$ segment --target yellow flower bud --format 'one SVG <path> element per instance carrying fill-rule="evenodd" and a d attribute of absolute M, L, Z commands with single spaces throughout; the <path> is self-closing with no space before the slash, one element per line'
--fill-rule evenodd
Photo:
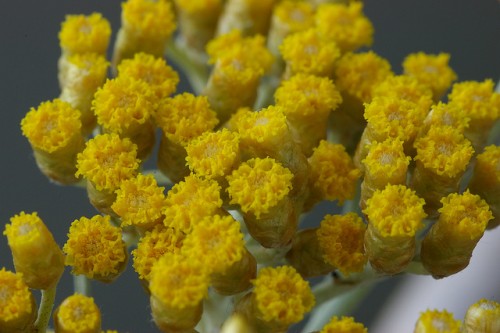
<path fill-rule="evenodd" d="M 74 295 L 67 297 L 54 312 L 54 318 L 55 332 L 60 333 L 101 333 L 101 314 L 99 309 L 94 302 L 93 298 L 84 296 L 79 294 L 74 294 Z"/>
<path fill-rule="evenodd" d="M 225 4 L 224 9 L 219 19 L 216 36 L 229 33 L 238 29 L 245 36 L 252 36 L 258 34 L 265 35 L 269 29 L 269 25 L 273 7 L 277 0 L 228 0 Z"/>
<path fill-rule="evenodd" d="M 482 299 L 469 307 L 464 318 L 463 331 L 465 333 L 492 333 L 500 331 L 500 303 L 490 300 Z"/>
<path fill-rule="evenodd" d="M 30 288 L 41 289 L 48 289 L 54 287 L 58 282 L 64 270 L 64 256 L 60 248 L 55 241 L 52 235 L 43 222 L 38 216 L 36 212 L 29 214 L 21 213 L 10 218 L 11 224 L 6 224 L 4 233 L 7 237 L 9 246 L 11 249 L 16 271 L 23 274 L 23 279 Z"/>
<path fill-rule="evenodd" d="M 461 323 L 459 320 L 454 319 L 453 315 L 445 310 L 441 311 L 435 310 L 427 310 L 421 314 L 415 326 L 414 333 L 436 333 L 440 332 L 455 333 L 460 333 Z"/>

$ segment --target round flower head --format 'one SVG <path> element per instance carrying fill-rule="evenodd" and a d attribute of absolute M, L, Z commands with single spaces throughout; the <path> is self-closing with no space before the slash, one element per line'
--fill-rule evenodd
<path fill-rule="evenodd" d="M 110 216 L 96 215 L 90 219 L 83 217 L 73 222 L 70 227 L 68 235 L 68 240 L 63 249 L 66 255 L 66 265 L 72 266 L 72 273 L 77 275 L 82 274 L 90 278 L 96 279 L 105 282 L 111 282 L 125 269 L 127 260 L 126 246 L 121 237 L 121 229 L 110 224 Z"/>
<path fill-rule="evenodd" d="M 182 251 L 189 260 L 198 260 L 203 257 L 202 262 L 206 264 L 210 273 L 223 274 L 229 267 L 242 259 L 244 250 L 244 244 L 243 235 L 240 230 L 240 226 L 238 222 L 234 220 L 232 216 L 227 216 L 223 217 L 216 215 L 212 217 L 206 217 L 200 222 L 193 227 L 193 231 L 187 236 L 183 244 Z"/>
<path fill-rule="evenodd" d="M 323 327 L 323 329 L 318 333 L 368 333 L 368 331 L 363 324 L 355 322 L 354 317 L 345 317 L 339 318 L 335 316 L 331 319 L 329 323 Z"/>
<path fill-rule="evenodd" d="M 434 100 L 438 101 L 450 87 L 452 82 L 456 80 L 457 76 L 453 69 L 449 67 L 448 62 L 449 64 L 450 54 L 442 53 L 435 55 L 420 52 L 408 55 L 405 59 L 403 65 L 404 74 L 414 77 L 423 84 L 429 87 L 432 91 Z"/>
<path fill-rule="evenodd" d="M 309 74 L 320 76 L 330 76 L 333 72 L 333 68 L 335 61 L 340 57 L 340 52 L 335 42 L 331 40 L 325 40 L 320 38 L 316 29 L 310 29 L 295 33 L 285 38 L 280 47 L 281 54 L 287 65 L 290 74 L 300 73 Z"/>
<path fill-rule="evenodd" d="M 415 326 L 414 333 L 435 333 L 439 332 L 456 333 L 461 333 L 461 321 L 454 319 L 453 315 L 445 310 L 441 311 L 435 310 L 426 310 L 428 311 L 422 312 Z"/>
<path fill-rule="evenodd" d="M 122 3 L 122 23 L 125 29 L 136 34 L 145 40 L 165 40 L 169 38 L 176 28 L 174 14 L 171 5 L 171 3 L 165 0 L 154 1 L 150 0 L 129 0 Z"/>
<path fill-rule="evenodd" d="M 338 60 L 335 71 L 335 82 L 340 91 L 356 98 L 362 102 L 368 102 L 372 99 L 373 89 L 392 74 L 391 67 L 387 60 L 377 55 L 373 51 L 361 53 L 347 53 Z"/>
<path fill-rule="evenodd" d="M 478 332 L 485 333 L 491 333 L 500 331 L 500 303 L 490 300 L 482 299 L 469 307 L 464 318 L 463 332 L 468 333 Z"/>
<path fill-rule="evenodd" d="M 79 99 L 75 96 L 71 94 L 94 94 L 97 88 L 103 84 L 106 78 L 109 64 L 104 55 L 96 53 L 86 53 L 82 54 L 78 53 L 67 57 L 67 70 L 63 71 L 64 75 L 62 79 L 62 89 L 63 87 L 62 97 L 67 98 L 68 102 L 73 102 L 73 99 Z"/>
<path fill-rule="evenodd" d="M 193 139 L 186 147 L 187 156 L 186 161 L 191 171 L 195 172 L 197 175 L 211 179 L 216 179 L 224 176 L 231 172 L 238 163 L 240 159 L 239 140 L 239 135 L 226 129 L 215 132 L 206 132 L 197 138 Z"/>
<path fill-rule="evenodd" d="M 121 62 L 117 68 L 119 76 L 124 76 L 143 81 L 147 84 L 158 99 L 161 99 L 167 97 L 175 92 L 179 79 L 177 72 L 170 67 L 163 58 L 155 58 L 154 56 L 140 52 L 136 54 L 133 59 L 126 59 Z"/>
<path fill-rule="evenodd" d="M 226 177 L 229 184 L 227 190 L 231 199 L 230 203 L 239 205 L 244 213 L 250 212 L 258 218 L 262 215 L 267 214 L 285 198 L 291 190 L 293 174 L 287 169 L 271 158 L 260 159 L 256 158 L 243 163 L 230 175 Z"/>
<path fill-rule="evenodd" d="M 462 133 L 469 127 L 470 118 L 457 106 L 438 102 L 438 104 L 433 106 L 424 121 L 424 128 L 419 131 L 419 136 L 425 135 L 429 129 L 433 127 L 448 126 L 455 128 Z"/>
<path fill-rule="evenodd" d="M 203 96 L 197 96 L 187 93 L 183 93 L 170 98 L 164 99 L 159 105 L 156 115 L 156 122 L 162 130 L 164 135 L 172 142 L 185 146 L 189 141 L 207 131 L 211 130 L 216 126 L 218 122 L 216 114 L 210 107 L 207 97 Z"/>
<path fill-rule="evenodd" d="M 66 333 L 101 333 L 101 316 L 100 311 L 94 302 L 93 298 L 84 296 L 79 294 L 75 294 L 66 298 L 55 311 L 54 316 L 54 324 L 57 332 Z"/>
<path fill-rule="evenodd" d="M 315 20 L 318 31 L 322 38 L 333 40 L 339 47 L 342 53 L 353 51 L 363 46 L 368 46 L 372 45 L 374 29 L 372 24 L 368 18 L 363 14 L 363 2 L 352 2 L 348 5 L 340 4 L 323 4 L 318 7 L 316 13 Z"/>
<path fill-rule="evenodd" d="M 80 145 L 75 145 L 75 141 L 81 141 L 80 128 L 81 130 L 80 112 L 72 107 L 70 104 L 59 99 L 54 100 L 41 103 L 37 109 L 33 108 L 28 112 L 21 122 L 21 128 L 24 136 L 27 137 L 33 148 L 41 150 L 48 153 L 53 153 L 68 147 L 72 142 L 75 148 L 80 148 Z"/>
<path fill-rule="evenodd" d="M 14 273 L 2 268 L 0 271 L 0 331 L 5 332 L 19 332 L 24 331 L 34 322 L 36 315 L 36 311 L 34 298 L 28 287 L 23 280 L 23 277 L 21 273 Z"/>
<path fill-rule="evenodd" d="M 253 282 L 255 287 L 253 291 L 256 306 L 260 314 L 260 318 L 267 322 L 276 322 L 278 325 L 286 327 L 303 319 L 304 315 L 311 310 L 315 302 L 314 298 L 309 285 L 292 267 L 288 266 L 275 267 L 277 268 L 268 267 L 261 269 L 257 277 Z"/>
<path fill-rule="evenodd" d="M 83 152 L 77 155 L 77 176 L 82 176 L 92 182 L 97 190 L 105 190 L 113 192 L 118 188 L 123 180 L 133 177 L 137 174 L 137 170 L 139 166 L 139 161 L 136 157 L 137 146 L 128 139 L 122 139 L 116 134 L 103 134 L 95 137 L 87 142 L 86 147 Z"/>
<path fill-rule="evenodd" d="M 190 233 L 194 225 L 200 222 L 204 217 L 214 215 L 221 211 L 222 201 L 220 197 L 220 187 L 216 181 L 207 179 L 202 179 L 194 175 L 190 175 L 183 180 L 173 186 L 171 190 L 167 193 L 166 204 L 163 212 L 165 216 L 164 224 L 168 227 L 172 227 L 186 233 Z"/>
<path fill-rule="evenodd" d="M 306 2 L 300 2 L 285 0 L 276 4 L 273 10 L 273 27 L 277 26 L 277 25 L 286 27 L 286 33 L 292 33 L 305 30 L 313 26 L 313 18 L 314 10 L 310 4 Z"/>
<path fill-rule="evenodd" d="M 136 249 L 132 251 L 133 259 L 133 267 L 138 274 L 140 279 L 149 280 L 151 270 L 155 263 L 166 253 L 179 253 L 182 246 L 185 234 L 173 228 L 165 227 L 161 225 L 157 225 L 152 230 L 147 232 L 140 240 Z"/>
<path fill-rule="evenodd" d="M 52 234 L 47 228 L 36 212 L 29 214 L 23 212 L 10 218 L 11 224 L 6 224 L 4 233 L 7 237 L 9 246 L 11 250 L 16 271 L 23 274 L 23 279 L 30 288 L 41 289 L 48 289 L 57 284 L 64 270 L 64 256 L 61 250 L 55 241 Z"/>
<path fill-rule="evenodd" d="M 327 215 L 321 223 L 321 227 L 317 231 L 317 235 L 320 246 L 324 254 L 323 256 L 324 260 L 334 267 L 338 268 L 343 274 L 347 275 L 350 273 L 362 271 L 367 261 L 364 248 L 364 235 L 366 230 L 366 226 L 358 215 L 354 213 L 349 213 L 345 215 Z"/>
<path fill-rule="evenodd" d="M 313 189 L 319 193 L 315 197 L 314 201 L 329 200 L 337 200 L 342 204 L 344 200 L 351 199 L 354 195 L 357 182 L 361 175 L 361 171 L 355 168 L 351 157 L 347 154 L 343 145 L 331 143 L 324 140 L 314 150 L 312 155 L 308 160 L 311 167 L 311 173 L 310 178 L 313 185 Z"/>
<path fill-rule="evenodd" d="M 140 174 L 136 177 L 125 180 L 120 184 L 120 188 L 116 190 L 117 198 L 111 207 L 116 214 L 121 217 L 121 226 L 133 225 L 147 229 L 152 227 L 157 223 L 161 223 L 163 219 L 162 210 L 165 205 L 165 201 L 164 188 L 158 186 L 156 181 L 152 175 L 144 175 Z"/>
<path fill-rule="evenodd" d="M 82 15 L 67 15 L 65 20 L 62 24 L 59 36 L 60 45 L 64 52 L 71 54 L 78 53 L 92 53 L 105 54 L 108 47 L 111 34 L 111 28 L 109 23 L 100 13 L 94 13 L 88 16 Z"/>
<path fill-rule="evenodd" d="M 480 120 L 493 122 L 500 117 L 500 94 L 494 91 L 494 84 L 492 80 L 488 79 L 483 82 L 469 81 L 457 83 L 453 85 L 451 93 L 448 96 L 449 104 L 455 105 L 462 109 L 464 113 L 474 121 Z"/>

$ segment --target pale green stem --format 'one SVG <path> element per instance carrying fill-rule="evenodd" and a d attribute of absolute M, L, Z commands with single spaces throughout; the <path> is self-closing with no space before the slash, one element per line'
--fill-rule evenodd
<path fill-rule="evenodd" d="M 75 293 L 78 293 L 85 296 L 90 296 L 91 294 L 91 287 L 89 279 L 84 275 L 74 275 L 73 277 L 74 289 Z"/>
<path fill-rule="evenodd" d="M 167 46 L 166 52 L 166 56 L 174 61 L 183 71 L 190 82 L 191 86 L 196 94 L 200 94 L 205 87 L 208 80 L 208 73 L 207 66 L 199 61 L 194 60 L 187 51 L 187 50 L 176 42 L 171 40 Z"/>
<path fill-rule="evenodd" d="M 158 185 L 165 186 L 172 186 L 173 184 L 173 182 L 166 176 L 161 172 L 158 170 L 155 169 L 151 170 L 146 170 L 142 171 L 142 174 L 147 175 L 153 175 Z"/>
<path fill-rule="evenodd" d="M 53 310 L 55 297 L 56 293 L 56 286 L 42 291 L 41 300 L 38 312 L 38 316 L 35 323 L 35 332 L 40 333 L 45 333 Z"/>
<path fill-rule="evenodd" d="M 218 294 L 210 289 L 208 298 L 204 301 L 203 308 L 203 316 L 198 324 L 195 329 L 200 332 L 207 333 L 218 333 L 220 330 L 220 328 L 225 320 L 229 315 L 232 310 L 231 297 L 227 296 L 223 296 Z"/>

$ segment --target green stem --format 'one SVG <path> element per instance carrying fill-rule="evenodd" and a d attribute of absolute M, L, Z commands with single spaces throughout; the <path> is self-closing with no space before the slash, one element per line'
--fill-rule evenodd
<path fill-rule="evenodd" d="M 78 293 L 85 296 L 90 296 L 91 294 L 91 287 L 89 279 L 84 275 L 74 275 L 73 278 L 74 285 L 74 289 L 75 293 Z"/>
<path fill-rule="evenodd" d="M 218 294 L 211 289 L 209 292 L 209 297 L 204 301 L 203 308 L 203 315 L 200 321 L 196 327 L 196 331 L 207 333 L 215 333 L 219 332 L 222 325 L 224 321 L 229 315 L 231 308 L 231 297 L 223 296 Z"/>
<path fill-rule="evenodd" d="M 56 286 L 42 291 L 41 300 L 38 312 L 38 316 L 35 323 L 35 332 L 40 333 L 45 333 L 51 316 L 54 304 L 56 292 Z"/>

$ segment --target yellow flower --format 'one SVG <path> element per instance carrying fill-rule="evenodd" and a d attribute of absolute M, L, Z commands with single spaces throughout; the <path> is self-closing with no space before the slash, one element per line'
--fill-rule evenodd
<path fill-rule="evenodd" d="M 423 136 L 427 133 L 429 129 L 433 127 L 448 126 L 455 128 L 462 133 L 469 127 L 470 118 L 457 106 L 455 105 L 438 102 L 438 104 L 433 106 L 432 107 L 429 113 L 424 121 L 424 128 L 419 131 L 419 136 Z"/>
<path fill-rule="evenodd" d="M 11 224 L 6 224 L 4 233 L 7 237 L 9 246 L 11 250 L 16 271 L 23 274 L 23 279 L 30 288 L 41 289 L 48 289 L 57 284 L 64 270 L 64 256 L 61 250 L 55 241 L 51 233 L 39 217 L 36 212 L 29 214 L 21 213 L 10 218 Z"/>
<path fill-rule="evenodd" d="M 70 104 L 59 99 L 54 100 L 41 103 L 38 108 L 32 108 L 26 115 L 21 122 L 21 128 L 24 136 L 27 137 L 31 145 L 35 148 L 48 153 L 52 153 L 65 148 L 72 143 L 78 142 L 82 140 L 80 132 L 81 127 L 80 112 L 72 107 Z M 74 148 L 81 148 L 77 144 Z"/>
<path fill-rule="evenodd" d="M 362 271 L 367 261 L 364 248 L 364 238 L 366 226 L 360 217 L 354 213 L 349 213 L 345 215 L 326 215 L 316 233 L 318 238 L 319 244 L 323 252 L 323 256 L 324 260 L 334 267 L 338 268 L 343 274 L 347 275 L 354 272 L 358 272 Z"/>
<path fill-rule="evenodd" d="M 229 184 L 227 191 L 231 199 L 230 204 L 238 204 L 245 213 L 251 213 L 258 218 L 262 215 L 269 213 L 275 207 L 287 196 L 291 189 L 293 174 L 286 168 L 282 166 L 273 159 L 269 158 L 261 159 L 260 158 L 251 159 L 240 165 L 238 169 L 234 170 L 232 174 L 226 177 Z"/>
<path fill-rule="evenodd" d="M 385 189 L 376 191 L 372 197 L 367 202 L 367 207 L 363 212 L 367 215 L 370 225 L 374 226 L 383 237 L 400 237 L 404 236 L 411 237 L 415 236 L 416 232 L 424 227 L 423 220 L 426 215 L 423 210 L 424 200 L 418 197 L 415 192 L 407 188 L 403 185 L 387 185 Z"/>
<path fill-rule="evenodd" d="M 152 296 L 165 306 L 178 309 L 189 308 L 198 305 L 208 294 L 209 279 L 206 265 L 196 260 L 191 260 L 178 254 L 169 253 L 162 256 L 153 267 L 151 272 L 150 289 Z"/>
<path fill-rule="evenodd" d="M 78 53 L 92 53 L 105 54 L 108 47 L 111 34 L 111 28 L 109 23 L 100 13 L 94 13 L 88 16 L 82 15 L 67 15 L 65 20 L 62 24 L 59 36 L 60 45 L 64 52 L 71 54 Z"/>
<path fill-rule="evenodd" d="M 332 143 L 322 140 L 309 159 L 309 165 L 311 166 L 310 181 L 313 187 L 313 190 L 318 192 L 314 199 L 317 202 L 323 200 L 338 200 L 340 204 L 349 199 L 353 198 L 356 189 L 357 181 L 361 175 L 361 171 L 355 168 L 351 157 L 347 154 L 343 145 Z"/>
<path fill-rule="evenodd" d="M 167 193 L 166 206 L 163 212 L 165 216 L 164 224 L 168 227 L 172 227 L 185 233 L 190 233 L 193 227 L 202 220 L 205 216 L 212 216 L 220 212 L 222 201 L 220 197 L 220 187 L 215 181 L 207 179 L 202 179 L 194 175 L 190 175 L 182 181 L 174 185 L 171 190 Z"/>
<path fill-rule="evenodd" d="M 500 331 L 500 303 L 490 300 L 482 299 L 469 307 L 465 316 L 463 327 L 463 333 L 492 333 Z"/>
<path fill-rule="evenodd" d="M 56 310 L 54 314 L 54 322 L 56 331 L 63 333 L 101 333 L 101 314 L 92 297 L 88 297 L 78 294 L 74 294 L 74 295 L 67 297 Z"/>
<path fill-rule="evenodd" d="M 330 113 L 337 108 L 342 101 L 342 97 L 331 79 L 304 74 L 298 74 L 282 82 L 280 87 L 276 90 L 275 95 L 276 106 L 282 106 L 283 111 L 288 120 L 296 122 L 304 121 L 313 123 L 316 122 L 324 122 Z"/>
<path fill-rule="evenodd" d="M 14 273 L 2 268 L 0 271 L 0 330 L 3 332 L 19 332 L 24 331 L 29 328 L 29 325 L 33 323 L 35 319 L 36 311 L 34 298 L 28 287 L 24 281 L 22 273 Z"/>
<path fill-rule="evenodd" d="M 111 225 L 109 216 L 96 215 L 90 219 L 83 217 L 73 222 L 70 227 L 68 235 L 68 240 L 62 249 L 66 254 L 66 265 L 72 266 L 72 273 L 77 275 L 82 274 L 90 278 L 96 279 L 105 282 L 112 282 L 125 268 L 128 256 L 125 244 L 122 240 L 120 228 Z"/>
<path fill-rule="evenodd" d="M 226 129 L 215 132 L 207 132 L 192 140 L 186 147 L 187 156 L 186 161 L 191 171 L 202 177 L 210 179 L 216 179 L 224 176 L 230 173 L 240 161 L 239 135 Z"/>
<path fill-rule="evenodd" d="M 146 40 L 167 40 L 172 34 L 176 27 L 174 14 L 169 1 L 163 0 L 156 1 L 148 0 L 129 0 L 122 3 L 122 23 L 124 28 Z"/>
<path fill-rule="evenodd" d="M 377 86 L 392 74 L 391 67 L 387 60 L 377 55 L 371 51 L 361 53 L 348 53 L 341 57 L 336 63 L 335 76 L 335 82 L 340 91 L 356 98 L 362 102 L 368 102 L 372 99 L 373 89 Z"/>
<path fill-rule="evenodd" d="M 257 277 L 253 282 L 255 287 L 253 291 L 256 306 L 263 320 L 269 322 L 275 322 L 287 326 L 302 320 L 305 314 L 311 310 L 315 302 L 314 298 L 309 285 L 292 267 L 288 266 L 275 267 L 277 268 L 268 267 L 261 269 Z"/>
<path fill-rule="evenodd" d="M 207 265 L 209 273 L 224 274 L 228 268 L 239 261 L 243 258 L 244 246 L 243 234 L 241 233 L 239 223 L 231 216 L 223 216 L 217 215 L 206 217 L 194 226 L 192 232 L 185 238 L 182 248 L 182 253 L 190 260 L 201 260 L 203 264 Z"/>
<path fill-rule="evenodd" d="M 468 163 L 474 152 L 470 142 L 460 133 L 458 129 L 448 126 L 432 127 L 425 136 L 420 138 L 415 141 L 414 145 L 417 150 L 416 160 L 421 162 L 424 168 L 440 176 L 455 177 L 465 171 Z"/>
<path fill-rule="evenodd" d="M 458 106 L 466 115 L 470 117 L 472 121 L 480 120 L 493 122 L 499 118 L 500 114 L 500 94 L 494 91 L 494 84 L 492 80 L 488 79 L 483 82 L 467 81 L 454 84 L 451 92 L 448 96 L 449 104 Z"/>
<path fill-rule="evenodd" d="M 117 198 L 111 207 L 121 219 L 121 226 L 133 225 L 148 229 L 153 227 L 154 225 L 163 221 L 162 209 L 165 205 L 164 187 L 159 187 L 155 179 L 152 175 L 144 175 L 140 174 L 136 177 L 121 181 L 120 188 L 116 190 Z"/>
<path fill-rule="evenodd" d="M 134 79 L 143 81 L 147 84 L 158 99 L 165 98 L 174 93 L 179 82 L 179 77 L 176 71 L 169 66 L 168 66 L 164 58 L 155 58 L 154 56 L 140 52 L 135 54 L 133 59 L 125 59 L 117 67 L 119 77 L 129 77 Z"/>
<path fill-rule="evenodd" d="M 133 267 L 138 274 L 140 279 L 149 280 L 152 267 L 165 253 L 179 253 L 182 246 L 185 234 L 173 228 L 168 228 L 161 225 L 157 225 L 152 230 L 147 232 L 140 240 L 136 249 L 132 251 L 133 259 Z"/>
<path fill-rule="evenodd" d="M 318 333 L 368 333 L 367 327 L 366 329 L 363 324 L 356 322 L 353 317 L 348 317 L 342 316 L 342 319 L 335 316 L 331 319 L 329 323 L 323 327 L 323 329 Z"/>
<path fill-rule="evenodd" d="M 84 94 L 94 93 L 97 88 L 103 84 L 106 78 L 109 65 L 109 63 L 103 55 L 98 53 L 86 53 L 82 54 L 78 53 L 69 56 L 66 58 L 68 67 L 64 73 L 64 77 L 62 80 L 62 87 L 63 89 L 62 96 L 67 98 L 67 101 L 71 103 L 72 100 L 79 98 L 71 94 L 86 93 Z M 65 92 L 64 89 L 70 89 Z"/>
<path fill-rule="evenodd" d="M 113 192 L 118 188 L 123 180 L 134 177 L 137 173 L 139 165 L 139 161 L 136 157 L 137 146 L 128 139 L 122 139 L 116 134 L 103 134 L 95 137 L 87 142 L 86 147 L 83 152 L 77 155 L 77 176 L 82 176 L 92 182 L 98 191 L 105 190 Z"/>
<path fill-rule="evenodd" d="M 437 333 L 442 332 L 453 333 L 457 333 L 461 332 L 461 321 L 454 319 L 453 315 L 445 310 L 441 311 L 435 310 L 426 310 L 428 311 L 422 312 L 416 324 L 415 328 L 414 333 Z"/>
<path fill-rule="evenodd" d="M 97 122 L 107 131 L 128 136 L 136 131 L 139 126 L 147 124 L 151 119 L 153 110 L 157 107 L 156 98 L 150 86 L 145 82 L 141 80 L 137 80 L 128 76 L 119 76 L 118 78 L 107 80 L 105 84 L 97 90 L 92 104 L 92 108 L 97 117 Z"/>
<path fill-rule="evenodd" d="M 183 93 L 171 98 L 164 99 L 159 105 L 156 115 L 156 122 L 162 130 L 164 135 L 171 141 L 185 146 L 189 141 L 205 132 L 213 129 L 218 122 L 216 114 L 209 104 L 208 99 L 204 96 L 195 96 L 189 93 Z"/>
<path fill-rule="evenodd" d="M 287 32 L 290 33 L 306 30 L 314 25 L 313 17 L 314 13 L 312 6 L 307 2 L 301 2 L 286 0 L 276 4 L 273 10 L 273 25 L 283 25 L 287 27 Z"/>
<path fill-rule="evenodd" d="M 330 76 L 333 72 L 334 63 L 340 56 L 340 52 L 335 42 L 331 40 L 321 39 L 316 29 L 312 28 L 307 30 L 295 33 L 286 37 L 280 47 L 280 51 L 284 60 L 287 64 L 289 74 L 294 74 L 299 73 L 310 74 L 320 76 Z"/>
<path fill-rule="evenodd" d="M 318 31 L 322 38 L 333 40 L 338 46 L 343 53 L 353 51 L 363 46 L 370 46 L 373 41 L 374 28 L 371 22 L 363 13 L 363 2 L 353 2 L 348 5 L 340 4 L 324 4 L 319 6 L 316 11 L 315 20 Z"/>
<path fill-rule="evenodd" d="M 433 97 L 435 101 L 438 101 L 450 87 L 452 82 L 457 79 L 457 75 L 448 64 L 450 58 L 450 54 L 442 53 L 435 55 L 419 52 L 408 55 L 404 60 L 402 65 L 403 65 L 404 74 L 415 77 L 418 81 L 427 86 L 433 91 Z"/>

